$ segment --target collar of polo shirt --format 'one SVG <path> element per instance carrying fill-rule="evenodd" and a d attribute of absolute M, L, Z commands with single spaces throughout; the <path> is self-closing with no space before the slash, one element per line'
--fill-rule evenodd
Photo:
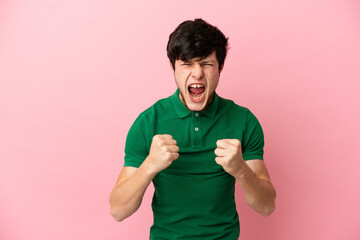
<path fill-rule="evenodd" d="M 179 89 L 177 89 L 175 93 L 171 96 L 172 101 L 174 105 L 175 110 L 180 118 L 184 118 L 191 114 L 193 112 L 186 108 L 186 107 L 179 97 Z M 215 115 L 218 107 L 218 96 L 215 91 L 214 94 L 213 98 L 211 102 L 202 113 L 205 116 L 210 118 L 214 118 Z"/>

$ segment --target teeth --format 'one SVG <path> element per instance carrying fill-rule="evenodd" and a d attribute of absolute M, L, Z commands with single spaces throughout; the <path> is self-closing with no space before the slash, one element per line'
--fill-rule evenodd
<path fill-rule="evenodd" d="M 203 86 L 205 85 L 200 84 L 191 84 L 190 87 L 195 88 L 205 87 Z"/>

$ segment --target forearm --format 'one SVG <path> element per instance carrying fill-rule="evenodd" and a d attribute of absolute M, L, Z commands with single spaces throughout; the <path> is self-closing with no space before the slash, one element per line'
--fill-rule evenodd
<path fill-rule="evenodd" d="M 157 173 L 170 166 L 172 162 L 179 157 L 179 148 L 176 144 L 176 142 L 171 135 L 165 134 L 161 135 L 155 135 L 152 140 L 149 154 L 138 169 L 132 168 L 130 172 L 129 168 L 123 169 L 115 186 L 110 196 L 110 211 L 113 217 L 118 221 L 120 221 L 128 217 L 138 209 L 142 201 L 145 192 L 150 183 Z"/>
<path fill-rule="evenodd" d="M 123 181 L 118 182 L 114 188 L 110 195 L 110 211 L 112 215 L 117 221 L 121 221 L 126 218 L 133 214 L 140 206 L 145 192 L 150 183 L 156 174 L 151 169 L 148 165 L 146 159 L 143 164 L 127 179 Z"/>
<path fill-rule="evenodd" d="M 235 177 L 244 192 L 245 198 L 249 206 L 259 213 L 264 216 L 268 216 L 273 212 L 275 208 L 275 204 L 276 192 L 274 187 L 269 179 L 259 177 L 246 163 L 243 167 L 235 176 Z"/>

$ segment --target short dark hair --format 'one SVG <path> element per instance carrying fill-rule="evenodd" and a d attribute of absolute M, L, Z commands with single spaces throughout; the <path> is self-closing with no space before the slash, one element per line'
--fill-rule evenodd
<path fill-rule="evenodd" d="M 219 65 L 219 70 L 224 63 L 226 57 L 228 46 L 228 40 L 220 30 L 216 27 L 211 25 L 205 21 L 200 18 L 193 21 L 189 20 L 183 22 L 170 34 L 169 39 L 167 46 L 167 55 L 175 70 L 175 61 L 177 60 L 188 61 L 194 58 L 205 58 L 209 55 L 214 51 L 216 51 L 216 55 Z"/>

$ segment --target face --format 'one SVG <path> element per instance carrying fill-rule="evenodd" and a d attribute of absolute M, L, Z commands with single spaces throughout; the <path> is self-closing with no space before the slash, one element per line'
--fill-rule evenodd
<path fill-rule="evenodd" d="M 189 110 L 194 111 L 201 111 L 205 109 L 211 101 L 218 83 L 222 67 L 219 71 L 219 65 L 216 57 L 216 53 L 215 51 L 203 59 L 195 58 L 187 62 L 180 60 L 176 60 L 174 74 L 176 83 L 179 89 L 179 96 L 181 100 Z"/>

